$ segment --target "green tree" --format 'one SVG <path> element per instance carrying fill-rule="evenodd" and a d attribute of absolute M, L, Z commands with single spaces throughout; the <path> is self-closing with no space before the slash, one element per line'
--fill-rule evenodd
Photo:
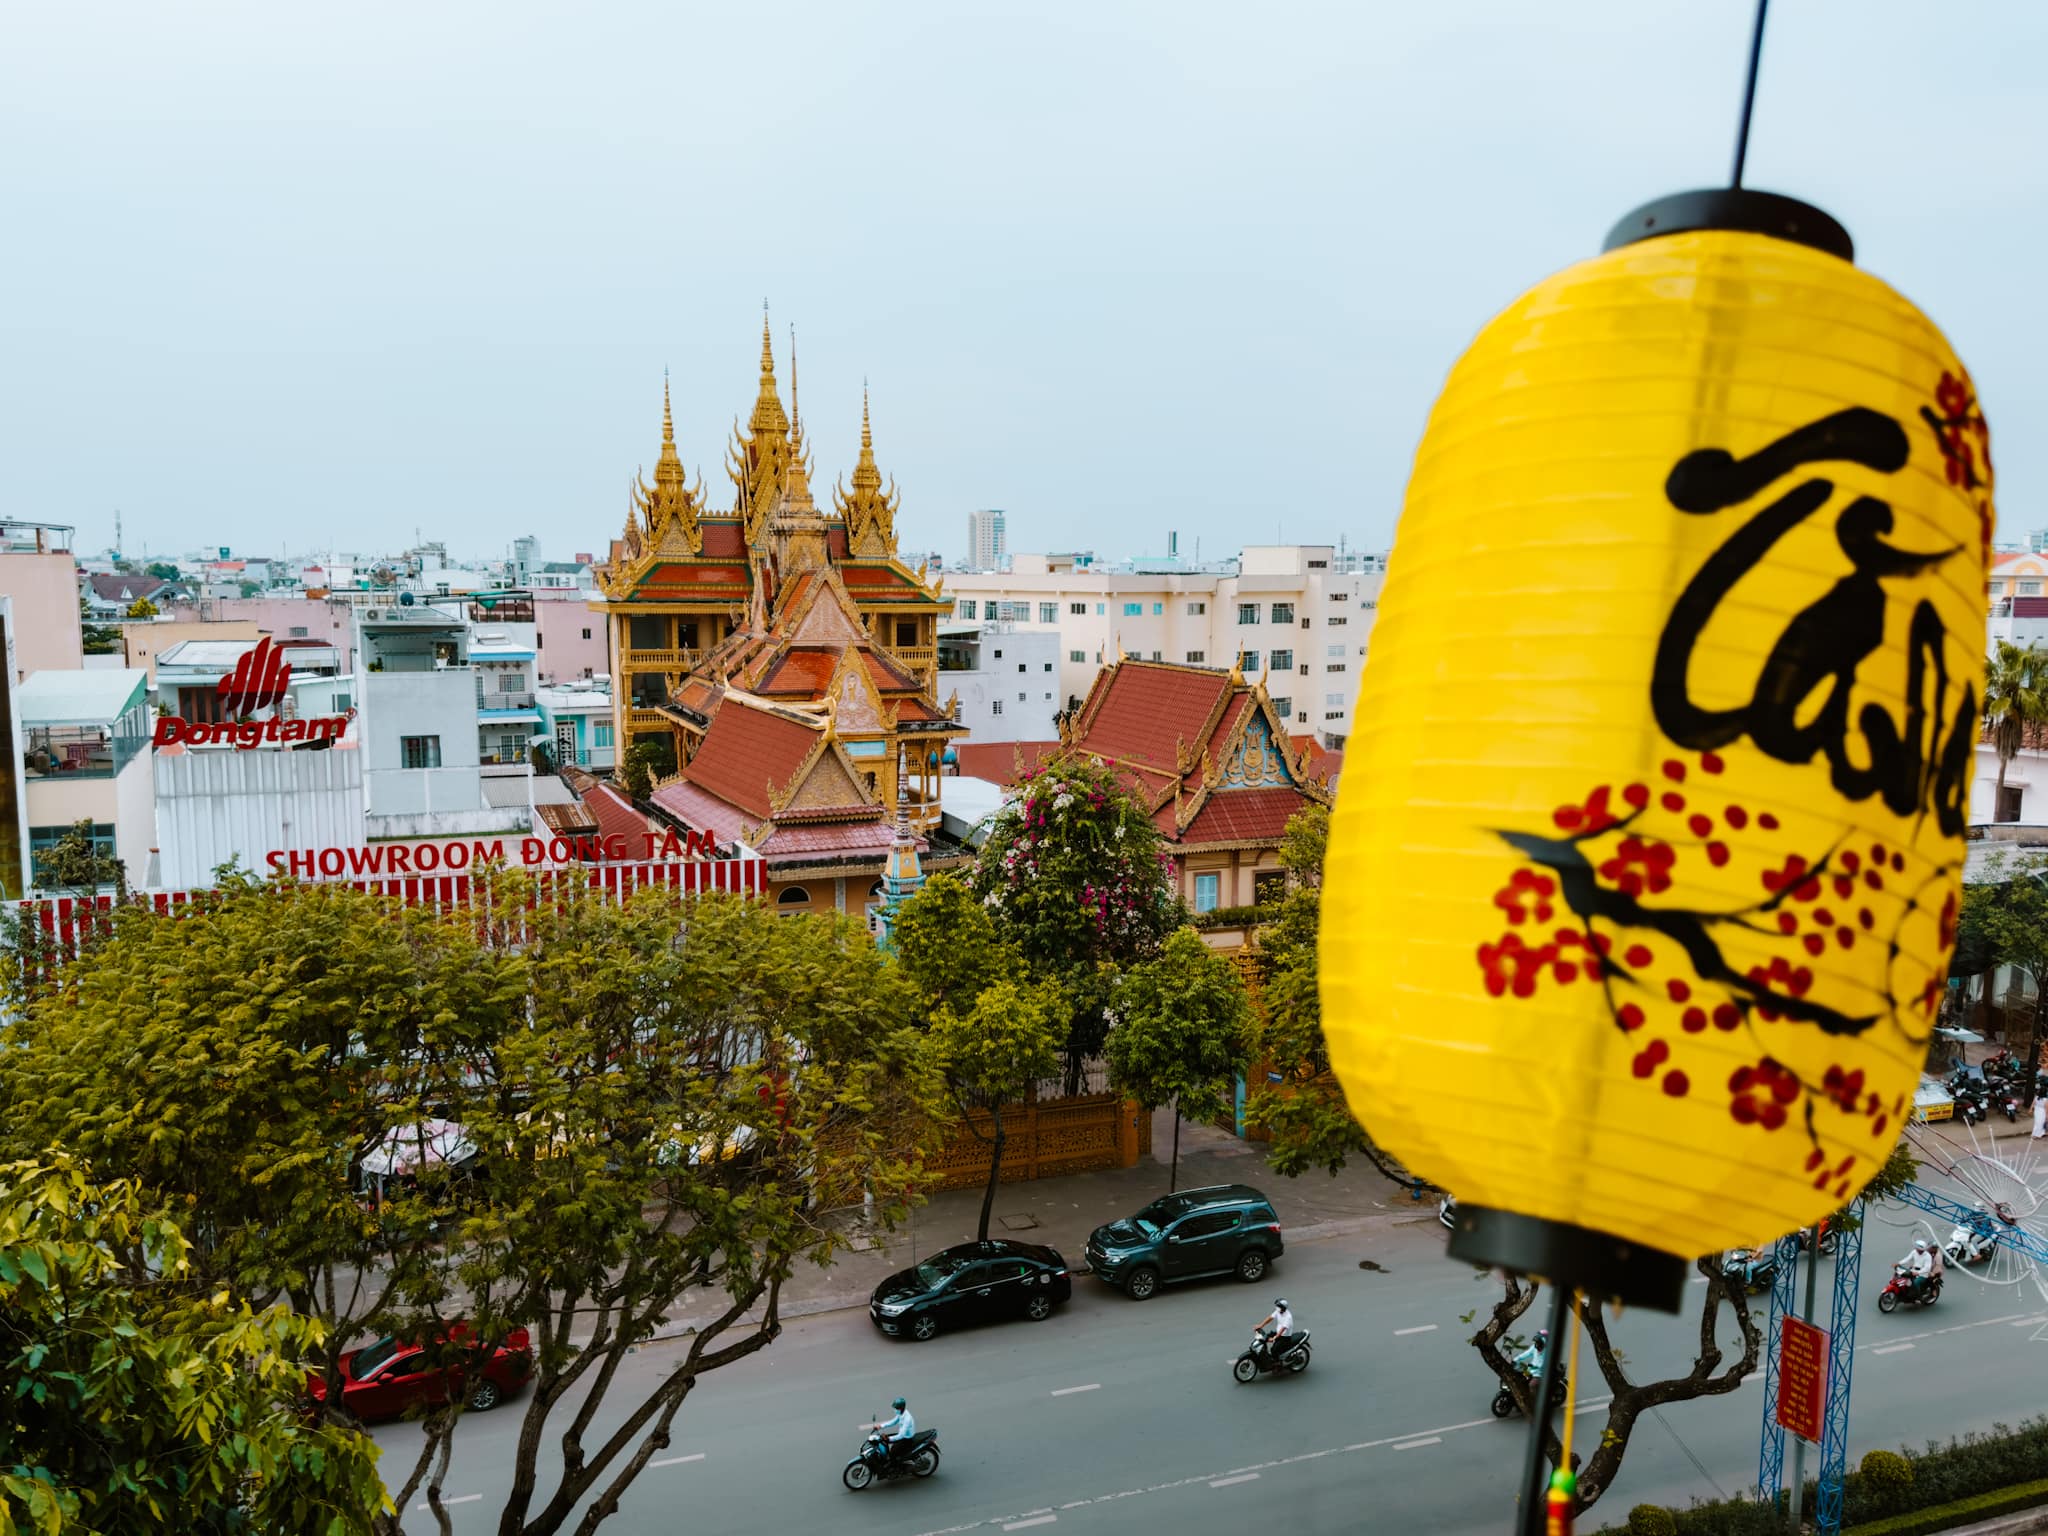
<path fill-rule="evenodd" d="M 988 986 L 999 980 L 1023 975 L 1022 956 L 997 928 L 989 908 L 950 870 L 933 874 L 901 910 L 894 925 L 892 944 L 899 966 L 916 991 L 927 1015 L 943 1006 L 964 1012 Z"/>
<path fill-rule="evenodd" d="M 1193 929 L 1183 928 L 1169 937 L 1160 955 L 1126 973 L 1116 992 L 1116 1018 L 1104 1045 L 1112 1084 L 1121 1093 L 1152 1111 L 1170 1104 L 1175 1113 L 1169 1190 L 1176 1189 L 1179 1131 L 1184 1116 L 1206 1121 L 1219 1117 L 1230 1104 L 1230 1090 L 1245 1067 L 1253 1015 L 1235 965 L 1210 949 Z"/>
<path fill-rule="evenodd" d="M 626 749 L 620 772 L 621 786 L 629 797 L 637 801 L 644 800 L 650 795 L 657 780 L 674 773 L 674 755 L 671 743 L 663 737 L 652 740 L 637 741 Z"/>
<path fill-rule="evenodd" d="M 1063 1003 L 1069 1090 L 1076 1090 L 1084 1060 L 1102 1050 L 1117 973 L 1157 954 L 1166 936 L 1184 923 L 1186 914 L 1174 891 L 1171 860 L 1159 831 L 1143 808 L 1111 771 L 1085 756 L 1059 756 L 1024 779 L 1019 796 L 998 816 L 972 870 L 971 890 L 988 908 L 1032 975 L 1054 984 Z"/>
<path fill-rule="evenodd" d="M 145 575 L 164 581 L 175 581 L 179 579 L 180 573 L 176 565 L 168 562 L 152 562 L 145 568 Z"/>
<path fill-rule="evenodd" d="M 243 579 L 238 582 L 239 595 L 245 599 L 254 597 L 260 594 L 262 590 L 262 584 L 252 579 Z"/>
<path fill-rule="evenodd" d="M 978 1240 L 987 1241 L 994 1198 L 999 1181 L 1006 1138 L 1004 1108 L 1025 1098 L 1039 1082 L 1058 1073 L 1065 1028 L 1059 997 L 1051 984 L 999 979 L 985 987 L 962 1009 L 942 1004 L 931 1017 L 928 1036 L 933 1058 L 972 1133 L 991 1144 L 991 1164 L 979 1217 Z M 973 1124 L 972 1111 L 987 1111 L 992 1131 L 986 1138 Z"/>
<path fill-rule="evenodd" d="M 2048 653 L 2033 645 L 2021 646 L 2000 639 L 1988 664 L 1982 713 L 1997 756 L 1998 765 L 1992 819 L 1999 820 L 2008 765 L 2021 748 L 2048 720 Z"/>
<path fill-rule="evenodd" d="M 226 1291 L 194 1293 L 182 1283 L 190 1270 L 187 1239 L 133 1180 L 97 1182 L 76 1159 L 58 1154 L 0 1167 L 0 1371 L 9 1385 L 0 1410 L 0 1531 L 97 1533 L 287 1531 L 349 1536 L 393 1509 L 377 1475 L 375 1443 L 347 1428 L 305 1420 L 293 1406 L 323 1325 L 280 1305 L 256 1312 Z"/>
<path fill-rule="evenodd" d="M 2031 1062 L 2037 1054 L 2040 1015 L 2048 983 L 2048 869 L 2032 862 L 2017 862 L 1994 858 L 1982 881 L 1965 886 L 1957 920 L 1958 948 L 1988 969 L 2010 965 L 2026 979 L 2027 994 L 2015 1000 L 2009 992 L 2005 1012 L 2007 1049 L 2022 1062 Z M 2034 1074 L 2022 1073 L 2021 1090 L 2028 1104 L 2032 1103 Z"/>
<path fill-rule="evenodd" d="M 83 653 L 87 655 L 119 654 L 124 649 L 119 629 L 95 623 L 85 598 L 81 596 L 79 604 Z"/>
<path fill-rule="evenodd" d="M 155 605 L 145 598 L 136 598 L 125 611 L 125 616 L 132 620 L 151 620 L 158 616 L 159 611 Z"/>
<path fill-rule="evenodd" d="M 1291 819 L 1282 838 L 1281 861 L 1288 873 L 1288 889 L 1271 920 L 1259 929 L 1258 944 L 1264 967 L 1254 1053 L 1281 1074 L 1281 1081 L 1253 1083 L 1247 1096 L 1246 1123 L 1269 1134 L 1269 1160 L 1277 1171 L 1290 1178 L 1316 1167 L 1335 1175 L 1355 1156 L 1365 1156 L 1388 1177 L 1413 1189 L 1416 1183 L 1377 1148 L 1353 1114 L 1332 1068 L 1322 1027 L 1318 978 L 1321 883 L 1331 815 L 1327 807 L 1311 804 Z"/>
<path fill-rule="evenodd" d="M 37 855 L 37 883 L 47 889 L 63 889 L 82 897 L 93 896 L 107 886 L 115 886 L 117 900 L 126 901 L 125 865 L 117 857 L 100 851 L 91 820 L 87 818 L 78 821 L 52 845 Z"/>

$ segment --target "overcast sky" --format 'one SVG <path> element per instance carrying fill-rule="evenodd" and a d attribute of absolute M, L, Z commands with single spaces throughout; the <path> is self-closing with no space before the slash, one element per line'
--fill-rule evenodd
<path fill-rule="evenodd" d="M 753 396 L 762 298 L 770 299 L 780 355 L 797 325 L 802 396 L 821 482 L 852 467 L 863 375 L 872 382 L 878 458 L 902 488 L 904 546 L 960 552 L 970 508 L 1006 508 L 1012 549 L 1162 550 L 1170 528 L 1211 556 L 1252 540 L 1388 542 L 1419 431 L 1448 366 L 1487 318 L 1650 196 L 1725 179 L 1749 23 L 1748 0 L 1438 0 L 1426 4 L 932 3 L 628 4 L 67 0 L 11 7 L 0 70 L 0 515 L 77 523 L 82 550 L 107 547 L 121 507 L 128 550 L 398 548 L 420 533 L 481 556 L 533 531 L 550 559 L 602 546 L 621 526 L 627 477 L 657 452 L 662 368 L 672 369 L 681 451 L 727 505 L 722 442 Z M 1773 7 L 1748 182 L 1818 202 L 1851 228 L 1862 265 L 1890 280 L 1940 324 L 1974 372 L 1993 427 L 2004 535 L 2043 524 L 2043 54 L 2048 8 L 2036 0 L 1781 0 Z"/>

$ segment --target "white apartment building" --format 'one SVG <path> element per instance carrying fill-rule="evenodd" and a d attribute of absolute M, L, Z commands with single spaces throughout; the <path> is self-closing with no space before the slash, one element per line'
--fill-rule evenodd
<path fill-rule="evenodd" d="M 1042 742 L 1057 738 L 1056 712 L 1065 705 L 1061 687 L 1060 636 L 1055 632 L 996 621 L 939 625 L 937 647 L 939 671 L 936 692 L 941 704 L 957 696 L 957 719 L 968 727 L 972 742 Z"/>
<path fill-rule="evenodd" d="M 1334 546 L 1246 546 L 1236 560 L 1194 568 L 1176 559 L 1111 566 L 1084 563 L 1075 557 L 1015 554 L 1009 571 L 949 574 L 957 622 L 996 620 L 1022 633 L 1049 632 L 1059 635 L 1059 705 L 1068 708 L 1084 699 L 1098 669 L 1121 651 L 1130 656 L 1226 669 L 1238 660 L 1249 677 L 1265 676 L 1268 692 L 1297 734 L 1314 734 L 1327 747 L 1340 750 L 1347 735 L 1385 570 L 1385 557 L 1341 552 Z"/>
<path fill-rule="evenodd" d="M 1003 567 L 1008 553 L 1006 539 L 1006 516 L 1002 510 L 974 510 L 969 517 L 969 542 L 968 565 L 971 570 L 981 572 L 997 572 Z"/>

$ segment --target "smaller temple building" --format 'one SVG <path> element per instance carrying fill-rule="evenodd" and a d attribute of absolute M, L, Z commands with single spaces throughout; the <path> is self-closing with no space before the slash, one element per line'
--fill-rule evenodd
<path fill-rule="evenodd" d="M 1312 747 L 1291 742 L 1263 681 L 1248 682 L 1242 673 L 1121 657 L 1099 673 L 1084 703 L 1061 722 L 1062 749 L 1096 758 L 1116 770 L 1146 806 L 1175 856 L 1179 893 L 1197 915 L 1228 908 L 1251 906 L 1285 886 L 1277 851 L 1288 822 L 1308 805 L 1330 805 L 1333 796 L 1326 777 L 1317 771 Z"/>

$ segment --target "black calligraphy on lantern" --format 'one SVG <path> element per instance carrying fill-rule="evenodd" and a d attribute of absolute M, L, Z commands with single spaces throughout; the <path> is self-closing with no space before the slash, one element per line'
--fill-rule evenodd
<path fill-rule="evenodd" d="M 1849 568 L 1828 591 L 1788 619 L 1767 653 L 1748 702 L 1728 708 L 1702 708 L 1691 693 L 1690 669 L 1702 635 L 1785 537 L 1831 504 L 1836 484 L 1817 474 L 1790 486 L 1734 529 L 1707 558 L 1673 606 L 1658 645 L 1650 690 L 1659 728 L 1681 747 L 1710 752 L 1746 736 L 1763 753 L 1792 765 L 1826 759 L 1835 791 L 1853 802 L 1879 796 L 1891 812 L 1904 818 L 1931 812 L 1944 835 L 1962 835 L 1979 715 L 1974 688 L 1947 674 L 1947 635 L 1932 600 L 1921 595 L 1909 610 L 1903 680 L 1878 678 L 1870 691 L 1903 699 L 1902 718 L 1868 695 L 1859 709 L 1852 703 L 1867 664 L 1884 656 L 1887 608 L 1896 592 L 1930 576 L 1965 546 L 1918 550 L 1895 545 L 1892 506 L 1876 496 L 1855 495 L 1834 519 L 1835 540 Z M 1743 460 L 1720 448 L 1698 450 L 1681 459 L 1666 480 L 1667 499 L 1688 515 L 1712 516 L 1759 497 L 1810 466 L 1841 462 L 1892 475 L 1906 466 L 1908 437 L 1898 420 L 1857 406 L 1796 428 Z"/>

